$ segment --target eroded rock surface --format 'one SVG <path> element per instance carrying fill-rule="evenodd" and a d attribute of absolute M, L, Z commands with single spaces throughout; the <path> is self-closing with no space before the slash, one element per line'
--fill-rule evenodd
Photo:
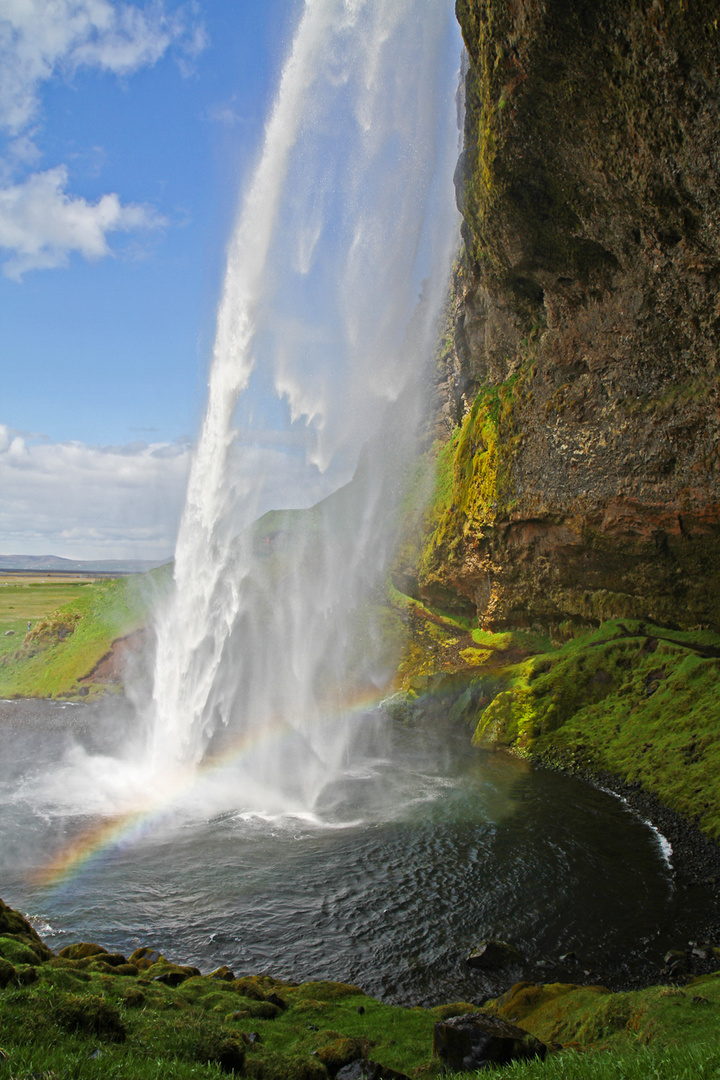
<path fill-rule="evenodd" d="M 439 514 L 420 576 L 420 595 L 443 603 L 453 594 L 471 602 L 486 627 L 593 624 L 606 617 L 648 617 L 668 624 L 717 626 L 720 619 L 720 403 L 718 388 L 720 227 L 718 119 L 720 115 L 720 40 L 716 4 L 699 0 L 691 5 L 596 0 L 569 5 L 556 0 L 458 0 L 457 9 L 469 55 L 465 140 L 457 187 L 464 223 L 465 259 L 456 274 L 452 347 L 447 356 L 444 388 L 447 429 L 457 422 L 453 488 Z"/>

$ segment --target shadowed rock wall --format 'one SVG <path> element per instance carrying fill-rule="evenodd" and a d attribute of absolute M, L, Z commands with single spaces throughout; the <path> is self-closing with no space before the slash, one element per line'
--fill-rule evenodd
<path fill-rule="evenodd" d="M 610 616 L 642 617 L 687 626 L 720 624 L 720 401 L 718 393 L 718 337 L 720 326 L 720 4 L 693 0 L 457 0 L 457 10 L 469 56 L 466 90 L 465 146 L 455 178 L 466 252 L 455 277 L 454 332 L 445 375 L 447 427 L 456 424 L 444 495 L 439 497 L 420 578 L 420 594 L 431 600 L 475 606 L 486 627 L 591 623 Z"/>

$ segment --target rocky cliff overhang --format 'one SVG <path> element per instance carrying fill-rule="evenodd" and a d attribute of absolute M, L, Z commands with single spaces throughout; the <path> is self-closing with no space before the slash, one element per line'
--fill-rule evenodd
<path fill-rule="evenodd" d="M 456 277 L 453 348 L 448 359 L 448 414 L 457 425 L 452 494 L 441 508 L 420 581 L 425 596 L 454 592 L 473 602 L 485 626 L 591 623 L 613 615 L 652 617 L 672 624 L 720 625 L 720 398 L 718 392 L 718 341 L 720 333 L 720 10 L 717 3 L 605 0 L 569 4 L 555 0 L 458 0 L 457 10 L 468 52 L 465 142 L 456 183 L 464 224 L 465 255 Z"/>

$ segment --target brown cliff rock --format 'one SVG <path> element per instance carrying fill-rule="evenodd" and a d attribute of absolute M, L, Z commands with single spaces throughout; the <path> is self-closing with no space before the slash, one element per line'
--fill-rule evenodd
<path fill-rule="evenodd" d="M 470 59 L 467 80 L 465 142 L 457 183 L 466 253 L 456 277 L 454 347 L 448 359 L 448 414 L 477 428 L 463 463 L 455 462 L 453 501 L 440 510 L 421 578 L 421 593 L 431 599 L 453 590 L 476 605 L 482 624 L 493 628 L 511 625 L 590 623 L 615 615 L 645 617 L 681 625 L 720 625 L 720 398 L 717 367 L 720 326 L 720 7 L 704 0 L 678 5 L 656 0 L 596 0 L 568 5 L 557 0 L 458 0 L 457 9 Z M 491 391 L 500 403 L 483 421 L 486 438 L 468 412 L 475 395 Z M 487 425 L 493 422 L 497 449 L 488 444 Z"/>

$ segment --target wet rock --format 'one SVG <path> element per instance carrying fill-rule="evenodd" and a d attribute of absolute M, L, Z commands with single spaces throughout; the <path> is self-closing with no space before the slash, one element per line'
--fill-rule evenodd
<path fill-rule="evenodd" d="M 150 967 L 154 964 L 166 960 L 159 951 L 148 947 L 141 947 L 133 952 L 129 958 L 129 962 L 137 966 L 139 970 L 144 970 Z"/>
<path fill-rule="evenodd" d="M 465 962 L 471 967 L 486 970 L 495 970 L 515 964 L 522 964 L 524 960 L 523 956 L 515 947 L 508 943 L 498 940 L 491 939 L 481 941 L 476 949 L 469 954 Z"/>
<path fill-rule="evenodd" d="M 231 982 L 235 980 L 235 976 L 231 969 L 224 965 L 209 973 L 208 978 Z"/>
<path fill-rule="evenodd" d="M 438 1058 L 452 1071 L 471 1071 L 483 1068 L 491 1064 L 507 1064 L 515 1060 L 544 1059 L 548 1048 L 528 1032 L 517 1026 L 489 1013 L 479 1012 L 450 1018 L 434 1025 L 433 1056 Z"/>

